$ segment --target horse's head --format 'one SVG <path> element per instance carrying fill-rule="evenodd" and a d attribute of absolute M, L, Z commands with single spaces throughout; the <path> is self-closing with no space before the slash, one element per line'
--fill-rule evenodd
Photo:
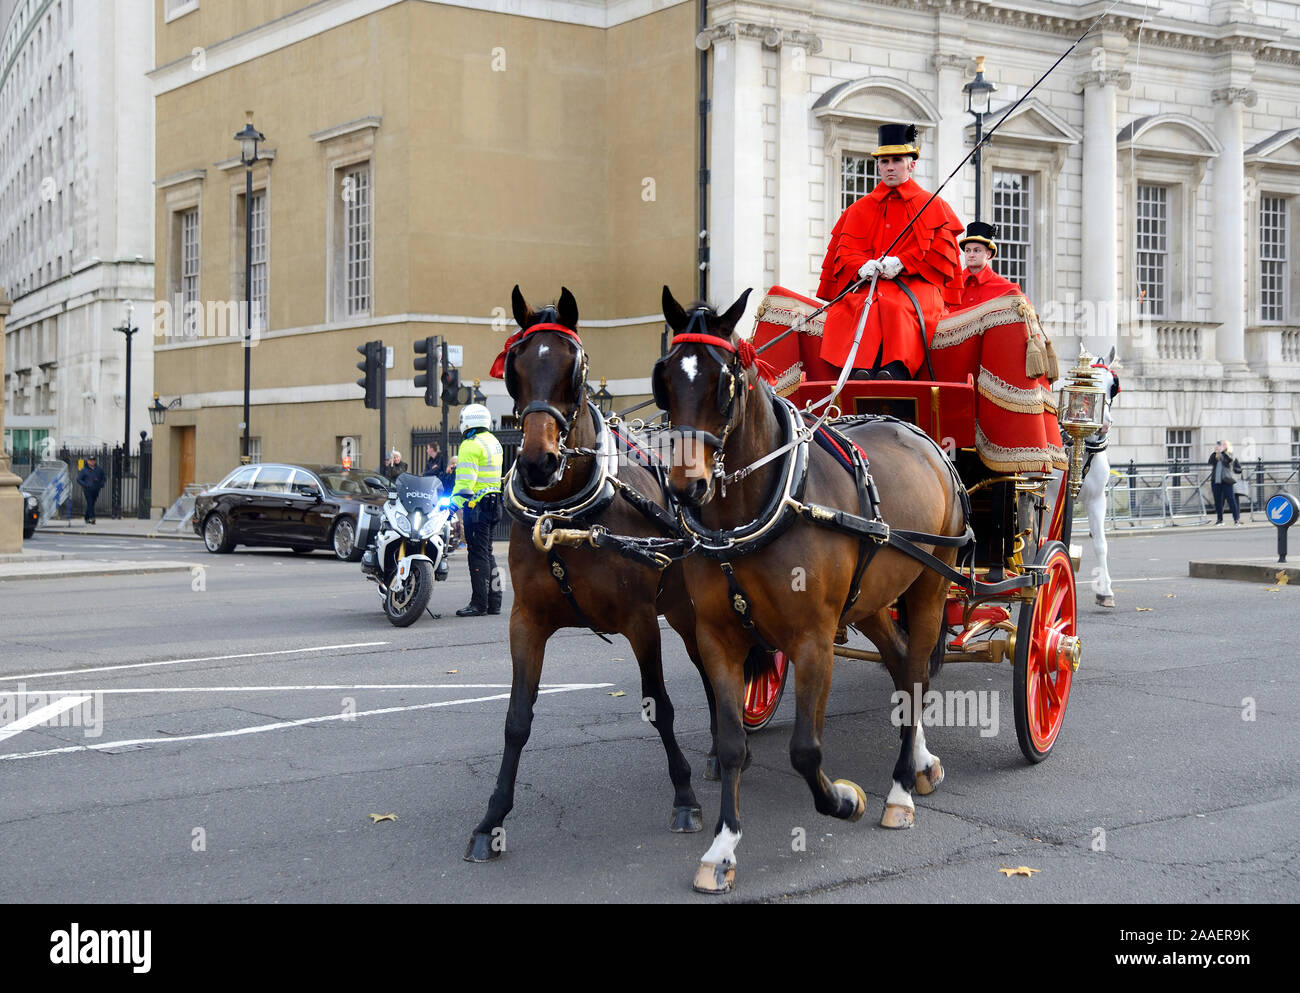
<path fill-rule="evenodd" d="M 675 334 L 669 352 L 656 363 L 652 377 L 653 396 L 672 421 L 674 450 L 668 484 L 677 499 L 696 508 L 712 498 L 716 474 L 727 439 L 743 420 L 748 371 L 753 364 L 753 346 L 735 336 L 735 326 L 745 310 L 749 289 L 721 316 L 705 303 L 692 304 L 689 312 L 681 308 L 667 286 L 663 287 L 663 315 Z"/>
<path fill-rule="evenodd" d="M 544 489 L 557 483 L 565 464 L 564 451 L 570 430 L 582 412 L 586 391 L 587 359 L 577 332 L 578 312 L 576 301 L 568 288 L 563 288 L 557 305 L 531 310 L 516 284 L 512 294 L 513 314 L 520 329 L 506 342 L 502 372 L 508 392 L 522 421 L 523 439 L 516 459 L 530 488 Z"/>
<path fill-rule="evenodd" d="M 1109 426 L 1110 420 L 1109 411 L 1112 404 L 1120 391 L 1120 382 L 1118 374 L 1120 363 L 1116 356 L 1116 348 L 1112 346 L 1107 357 L 1103 359 L 1098 359 L 1092 363 L 1092 368 L 1097 370 L 1105 397 L 1104 402 L 1104 423 L 1101 433 L 1105 433 Z"/>

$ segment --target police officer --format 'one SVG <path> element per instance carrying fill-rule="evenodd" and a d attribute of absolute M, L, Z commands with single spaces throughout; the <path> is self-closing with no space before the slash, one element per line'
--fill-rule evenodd
<path fill-rule="evenodd" d="M 492 534 L 501 514 L 500 496 L 502 479 L 503 452 L 501 444 L 490 432 L 491 414 L 482 404 L 470 404 L 461 409 L 460 428 L 463 439 L 458 449 L 456 473 L 453 487 L 452 508 L 462 510 L 472 592 L 470 604 L 456 612 L 461 617 L 500 614 L 502 595 L 500 575 L 492 550 Z"/>

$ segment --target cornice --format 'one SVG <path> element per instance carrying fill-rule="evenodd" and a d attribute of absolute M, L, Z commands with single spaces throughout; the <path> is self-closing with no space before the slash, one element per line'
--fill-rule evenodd
<path fill-rule="evenodd" d="M 740 38 L 758 39 L 768 49 L 778 49 L 784 45 L 805 48 L 809 54 L 816 54 L 823 49 L 820 37 L 806 31 L 732 20 L 709 27 L 697 34 L 695 43 L 698 50 L 705 51 L 717 42 L 727 40 L 734 41 Z"/>
<path fill-rule="evenodd" d="M 1216 89 L 1211 91 L 1211 103 L 1216 104 L 1242 104 L 1248 108 L 1253 108 L 1258 100 L 1258 94 L 1256 90 L 1244 87 L 1226 87 Z"/>
<path fill-rule="evenodd" d="M 1131 87 L 1132 79 L 1131 73 L 1123 70 L 1095 70 L 1075 75 L 1073 82 L 1073 87 L 1076 92 L 1081 92 L 1089 87 L 1113 85 L 1122 90 L 1126 91 Z"/>

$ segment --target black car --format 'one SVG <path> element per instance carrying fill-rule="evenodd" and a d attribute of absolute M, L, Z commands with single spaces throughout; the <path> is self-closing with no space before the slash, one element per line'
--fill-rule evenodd
<path fill-rule="evenodd" d="M 306 553 L 319 548 L 330 548 L 338 559 L 358 562 L 364 550 L 356 546 L 357 523 L 362 505 L 382 506 L 387 496 L 387 485 L 380 473 L 345 469 L 341 466 L 303 465 L 263 463 L 238 467 L 219 484 L 196 497 L 193 525 L 210 553 L 227 553 L 237 545 L 290 547 L 294 552 Z"/>

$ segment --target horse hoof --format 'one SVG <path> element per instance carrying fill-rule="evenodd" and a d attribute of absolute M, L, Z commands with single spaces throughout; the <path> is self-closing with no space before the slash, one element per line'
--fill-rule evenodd
<path fill-rule="evenodd" d="M 1104 596 L 1099 594 L 1096 597 L 1096 601 L 1097 605 L 1108 608 L 1115 608 L 1115 601 L 1113 595 L 1108 595 Z"/>
<path fill-rule="evenodd" d="M 480 863 L 491 861 L 500 857 L 502 853 L 500 845 L 494 844 L 495 839 L 491 834 L 474 833 L 464 855 L 464 860 L 469 862 Z"/>
<path fill-rule="evenodd" d="M 845 779 L 835 780 L 833 785 L 836 789 L 837 794 L 842 798 L 855 800 L 855 808 L 845 819 L 851 822 L 855 822 L 861 819 L 865 813 L 866 799 L 864 791 L 854 782 Z"/>
<path fill-rule="evenodd" d="M 918 771 L 916 775 L 916 794 L 924 796 L 932 794 L 943 781 L 944 777 L 944 771 L 938 759 L 936 759 L 927 770 Z"/>
<path fill-rule="evenodd" d="M 673 809 L 669 830 L 673 833 L 694 833 L 702 830 L 702 820 L 701 807 L 680 806 Z"/>
<path fill-rule="evenodd" d="M 735 865 L 701 862 L 697 870 L 693 884 L 694 892 L 713 895 L 724 894 L 730 892 L 734 889 Z"/>
<path fill-rule="evenodd" d="M 887 803 L 880 823 L 882 827 L 890 829 L 909 829 L 913 826 L 914 814 L 913 809 L 896 804 Z"/>
<path fill-rule="evenodd" d="M 710 754 L 706 759 L 703 774 L 704 779 L 708 781 L 720 781 L 721 777 L 720 772 L 720 764 L 716 754 Z"/>

